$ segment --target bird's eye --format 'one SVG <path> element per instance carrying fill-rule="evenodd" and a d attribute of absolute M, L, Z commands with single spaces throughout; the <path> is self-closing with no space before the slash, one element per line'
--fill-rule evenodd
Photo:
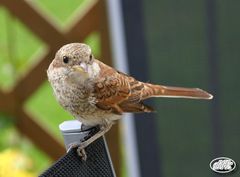
<path fill-rule="evenodd" d="M 63 61 L 66 65 L 69 61 L 69 57 L 65 56 L 63 56 Z"/>
<path fill-rule="evenodd" d="M 92 54 L 90 54 L 89 59 L 90 63 L 91 62 L 93 57 Z"/>

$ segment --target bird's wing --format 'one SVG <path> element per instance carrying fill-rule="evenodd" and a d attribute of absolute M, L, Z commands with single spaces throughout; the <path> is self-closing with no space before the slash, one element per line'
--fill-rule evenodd
<path fill-rule="evenodd" d="M 99 63 L 100 68 L 101 68 L 99 77 L 95 83 L 94 92 L 96 100 L 96 106 L 101 109 L 111 111 L 117 114 L 122 114 L 122 112 L 144 112 L 152 110 L 151 108 L 144 105 L 141 101 L 141 91 L 144 87 L 143 83 L 138 81 L 132 77 L 128 75 L 118 71 L 100 62 Z"/>

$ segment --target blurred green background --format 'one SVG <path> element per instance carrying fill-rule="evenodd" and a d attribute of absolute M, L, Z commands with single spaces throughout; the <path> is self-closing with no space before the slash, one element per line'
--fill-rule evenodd
<path fill-rule="evenodd" d="M 159 144 L 161 152 L 161 170 L 162 175 L 168 177 L 175 176 L 182 177 L 186 176 L 203 177 L 208 177 L 217 175 L 209 170 L 209 162 L 214 158 L 224 156 L 232 158 L 236 163 L 240 163 L 240 143 L 239 139 L 240 131 L 239 124 L 240 126 L 239 93 L 240 88 L 239 75 L 240 58 L 239 45 L 240 37 L 239 33 L 240 29 L 239 13 L 240 1 L 226 1 L 222 0 L 216 1 L 186 0 L 182 1 L 174 0 L 152 0 L 151 3 L 147 0 L 143 0 L 143 7 L 147 47 L 149 54 L 151 81 L 157 83 L 169 85 L 192 87 L 198 87 L 206 90 L 210 92 L 214 95 L 214 99 L 210 101 L 187 100 L 181 99 L 156 99 L 155 102 L 158 119 Z M 209 45 L 214 45 L 216 50 L 215 59 L 208 55 L 214 49 Z M 229 175 L 230 176 L 239 176 L 239 171 Z M 213 30 L 210 37 L 209 30 Z M 211 65 L 214 59 L 215 66 Z"/>
<path fill-rule="evenodd" d="M 40 40 L 23 24 L 15 17 L 10 14 L 6 9 L 0 6 L 0 66 L 0 88 L 7 91 L 7 90 L 11 89 L 20 77 L 27 73 L 28 69 L 33 65 L 38 62 L 37 59 L 39 55 L 46 50 L 45 44 Z M 47 169 L 52 162 L 49 158 L 36 147 L 26 138 L 20 135 L 14 127 L 14 118 L 1 114 L 0 115 L 0 152 L 4 153 L 8 149 L 13 149 L 13 153 L 18 152 L 31 160 L 31 165 L 26 169 L 34 174 L 38 174 L 43 170 Z M 57 125 L 58 125 L 67 118 L 73 118 L 58 105 L 54 97 L 49 84 L 46 80 L 43 85 L 37 90 L 25 104 L 25 109 L 37 119 L 43 126 L 48 128 L 52 134 L 62 141 L 61 135 Z M 61 1 L 55 0 L 51 1 L 45 0 L 40 0 L 38 1 L 32 1 L 39 9 L 53 21 L 54 21 L 59 28 L 64 31 L 74 18 L 79 11 L 86 6 L 88 2 L 85 0 L 72 0 L 70 4 L 68 1 Z M 84 42 L 92 46 L 94 55 L 99 57 L 100 50 L 99 46 L 100 44 L 98 32 L 91 34 Z M 0 157 L 0 161 L 4 159 Z"/>
<path fill-rule="evenodd" d="M 211 87 L 210 79 L 211 69 L 208 56 L 207 22 L 206 1 L 155 0 L 149 1 L 143 0 L 144 23 L 149 62 L 150 82 L 179 86 L 194 87 L 200 87 L 209 91 Z M 214 155 L 214 138 L 213 134 L 212 107 L 211 102 L 191 100 L 159 99 L 154 101 L 157 112 L 159 140 L 162 176 L 169 177 L 174 176 L 183 177 L 187 176 L 204 177 L 214 176 L 208 166 Z M 239 45 L 240 37 L 239 33 L 240 29 L 239 14 L 240 1 L 230 1 L 218 0 L 216 4 L 217 44 L 219 56 L 217 62 L 219 72 L 217 76 L 219 80 L 218 95 L 213 94 L 219 100 L 219 118 L 221 133 L 219 137 L 221 154 L 217 154 L 219 157 L 223 155 L 232 158 L 238 163 L 240 159 L 239 151 L 240 147 L 239 137 L 240 133 L 240 114 L 238 97 L 240 88 L 240 83 L 238 78 L 240 61 Z M 47 46 L 40 40 L 24 25 L 0 5 L 0 88 L 4 90 L 10 90 L 20 77 L 27 73 L 28 69 L 37 62 L 38 56 L 47 50 Z M 14 126 L 14 118 L 0 112 L 0 168 L 5 165 L 7 172 L 8 158 L 17 158 L 27 171 L 23 176 L 33 176 L 48 168 L 52 161 L 26 138 L 18 133 Z M 51 87 L 46 80 L 25 104 L 25 109 L 62 142 L 61 136 L 57 125 L 71 116 L 60 107 L 53 96 Z M 34 4 L 58 26 L 62 31 L 66 30 L 71 22 L 81 9 L 85 8 L 89 1 L 83 0 L 60 1 L 56 0 L 29 1 Z M 95 56 L 100 56 L 100 35 L 95 31 L 84 41 L 91 46 Z M 237 172 L 231 176 L 238 176 Z"/>

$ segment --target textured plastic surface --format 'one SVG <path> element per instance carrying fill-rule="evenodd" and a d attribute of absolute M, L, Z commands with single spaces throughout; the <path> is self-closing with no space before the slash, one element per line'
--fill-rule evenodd
<path fill-rule="evenodd" d="M 41 173 L 40 177 L 115 177 L 114 171 L 112 167 L 111 161 L 109 158 L 108 152 L 103 137 L 101 137 L 86 148 L 87 157 L 87 161 L 82 161 L 80 157 L 78 155 L 76 151 L 76 147 L 75 149 L 71 149 L 67 154 L 58 161 L 50 168 L 42 174 Z"/>
<path fill-rule="evenodd" d="M 59 129 L 60 129 L 64 138 L 64 143 L 67 151 L 71 145 L 75 143 L 79 143 L 85 140 L 89 135 L 96 127 L 89 128 L 87 129 L 82 129 L 85 128 L 82 123 L 77 120 L 72 120 L 68 121 L 65 121 L 59 125 Z"/>
<path fill-rule="evenodd" d="M 68 120 L 70 121 L 65 121 L 59 125 L 59 129 L 60 129 L 62 133 L 76 132 L 80 132 L 82 127 L 82 123 L 80 121 L 76 120 Z"/>

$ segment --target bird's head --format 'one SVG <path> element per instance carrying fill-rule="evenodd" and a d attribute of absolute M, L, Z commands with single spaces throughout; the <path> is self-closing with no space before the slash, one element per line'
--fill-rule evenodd
<path fill-rule="evenodd" d="M 57 77 L 72 76 L 77 77 L 82 79 L 86 79 L 94 77 L 99 73 L 99 67 L 97 63 L 96 63 L 90 47 L 88 45 L 81 43 L 72 43 L 65 45 L 58 50 L 56 54 L 54 59 L 50 65 L 47 72 L 49 79 L 53 75 L 55 75 L 55 79 Z"/>

